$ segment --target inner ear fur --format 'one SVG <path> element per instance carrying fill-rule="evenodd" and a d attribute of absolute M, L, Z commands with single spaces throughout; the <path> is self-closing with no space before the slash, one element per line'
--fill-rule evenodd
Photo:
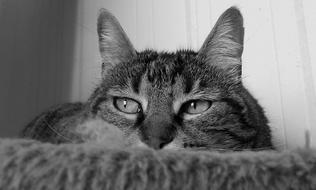
<path fill-rule="evenodd" d="M 100 52 L 102 59 L 102 73 L 111 67 L 112 67 L 120 63 L 126 62 L 133 58 L 136 54 L 135 50 L 129 39 L 116 18 L 106 9 L 100 9 L 98 17 L 97 26 L 98 35 L 99 39 L 99 46 Z"/>
<path fill-rule="evenodd" d="M 228 9 L 220 16 L 212 30 L 206 39 L 198 53 L 199 57 L 204 60 L 205 63 L 210 65 L 215 66 L 225 71 L 230 75 L 238 80 L 240 79 L 241 73 L 241 58 L 243 50 L 244 27 L 243 26 L 243 18 L 239 10 L 235 6 Z"/>

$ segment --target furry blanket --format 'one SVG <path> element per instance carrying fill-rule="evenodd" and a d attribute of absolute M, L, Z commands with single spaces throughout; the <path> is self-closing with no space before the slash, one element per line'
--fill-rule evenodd
<path fill-rule="evenodd" d="M 0 190 L 7 190 L 36 190 L 40 189 L 51 190 L 68 190 L 73 189 L 80 190 L 119 189 L 133 189 L 138 190 L 149 189 L 153 190 L 178 189 L 210 189 L 214 190 L 232 189 L 236 190 L 243 189 L 267 189 L 271 190 L 278 189 L 316 189 L 316 151 L 308 150 L 302 150 L 278 152 L 233 152 L 229 153 L 174 151 L 156 151 L 149 149 L 109 149 L 100 144 L 54 145 L 41 143 L 29 140 L 19 140 L 1 139 L 0 144 Z"/>

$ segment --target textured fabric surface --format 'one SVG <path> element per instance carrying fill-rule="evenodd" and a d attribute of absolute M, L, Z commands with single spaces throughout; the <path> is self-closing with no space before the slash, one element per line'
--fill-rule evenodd
<path fill-rule="evenodd" d="M 0 190 L 24 189 L 35 190 L 41 189 L 50 190 L 69 190 L 73 189 L 80 190 L 118 189 L 135 189 L 140 190 L 145 189 L 158 190 L 171 189 L 215 189 L 254 189 L 258 190 L 263 189 L 316 189 L 316 151 L 310 150 L 301 150 L 282 152 L 242 152 L 220 153 L 216 152 L 156 151 L 149 149 L 110 149 L 100 144 L 67 144 L 59 145 L 45 144 L 29 140 L 0 139 Z"/>

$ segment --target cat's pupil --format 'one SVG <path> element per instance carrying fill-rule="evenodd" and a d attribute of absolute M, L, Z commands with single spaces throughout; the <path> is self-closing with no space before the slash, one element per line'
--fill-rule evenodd
<path fill-rule="evenodd" d="M 196 103 L 195 102 L 191 102 L 191 108 L 192 106 L 195 110 L 196 108 Z"/>
<path fill-rule="evenodd" d="M 127 101 L 128 100 L 124 99 L 123 104 L 124 108 L 128 107 L 127 106 Z"/>

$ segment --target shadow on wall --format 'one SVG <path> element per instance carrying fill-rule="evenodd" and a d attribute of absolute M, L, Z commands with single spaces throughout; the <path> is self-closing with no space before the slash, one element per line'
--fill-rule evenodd
<path fill-rule="evenodd" d="M 77 18 L 77 1 L 51 0 L 30 0 L 26 1 L 14 0 L 0 0 L 0 89 L 0 137 L 15 137 L 23 127 L 34 117 L 42 111 L 56 104 L 70 101 L 70 94 L 72 74 L 75 61 L 74 58 L 76 20 Z"/>

